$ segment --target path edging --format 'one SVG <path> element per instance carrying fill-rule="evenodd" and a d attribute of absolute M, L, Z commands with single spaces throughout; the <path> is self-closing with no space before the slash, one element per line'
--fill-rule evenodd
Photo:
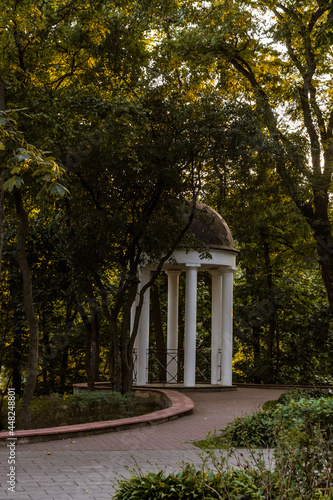
<path fill-rule="evenodd" d="M 0 432 L 0 446 L 7 446 L 7 442 L 11 440 L 20 443 L 25 443 L 47 441 L 66 438 L 84 436 L 91 434 L 98 434 L 108 432 L 114 432 L 137 427 L 163 423 L 167 421 L 191 414 L 194 409 L 194 402 L 186 395 L 176 391 L 164 389 L 147 389 L 146 387 L 145 391 L 152 391 L 161 393 L 171 402 L 168 408 L 163 409 L 140 416 L 114 420 L 89 423 L 46 428 L 15 431 L 13 436 L 10 432 Z"/>

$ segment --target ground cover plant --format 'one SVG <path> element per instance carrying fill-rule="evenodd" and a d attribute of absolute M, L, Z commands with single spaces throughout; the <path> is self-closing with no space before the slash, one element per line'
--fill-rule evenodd
<path fill-rule="evenodd" d="M 62 396 L 55 394 L 34 398 L 32 405 L 32 424 L 31 428 L 38 428 L 77 424 L 83 423 L 117 419 L 140 415 L 154 411 L 161 408 L 157 404 L 145 403 L 140 399 L 135 397 L 135 393 L 126 393 L 125 395 L 115 392 L 108 391 L 104 392 L 90 392 L 74 395 L 66 395 Z M 17 405 L 18 422 L 20 414 L 20 401 Z M 6 422 L 5 415 L 1 421 Z M 4 405 L 4 411 L 6 411 L 6 405 Z"/>
<path fill-rule="evenodd" d="M 326 462 L 320 473 L 314 470 L 308 470 L 306 476 L 301 473 L 304 455 L 297 450 L 289 460 L 281 460 L 277 454 L 274 470 L 267 470 L 260 454 L 253 454 L 253 460 L 242 460 L 237 466 L 232 468 L 228 465 L 226 456 L 216 456 L 211 450 L 202 459 L 202 464 L 198 467 L 186 463 L 181 465 L 179 472 L 168 474 L 163 471 L 153 472 L 142 474 L 139 470 L 135 471 L 130 479 L 124 479 L 119 482 L 118 488 L 113 497 L 116 500 L 151 500 L 168 499 L 172 500 L 185 499 L 192 500 L 196 499 L 243 500 L 261 499 L 270 500 L 332 500 L 333 496 L 332 466 Z"/>
<path fill-rule="evenodd" d="M 323 499 L 328 500 L 333 498 L 333 473 L 332 468 L 333 432 L 333 399 L 329 393 L 293 389 L 285 393 L 276 402 L 265 405 L 266 409 L 249 416 L 234 419 L 219 436 L 212 433 L 203 441 L 195 443 L 205 451 L 202 456 L 202 467 L 198 469 L 185 463 L 178 473 L 167 475 L 161 471 L 143 475 L 137 471 L 131 479 L 120 482 L 115 498 L 124 500 L 147 499 L 221 499 L 248 500 L 252 499 L 283 500 Z M 231 468 L 228 464 L 228 457 L 232 457 L 235 447 L 246 447 L 251 450 L 250 461 L 242 458 L 236 467 Z M 268 469 L 261 453 L 254 452 L 251 448 L 263 448 L 274 445 L 274 464 Z M 211 448 L 228 448 L 228 451 L 216 451 Z"/>
<path fill-rule="evenodd" d="M 113 498 L 116 500 L 133 500 L 138 499 L 143 500 L 176 499 L 226 499 L 235 498 L 239 499 L 256 498 L 265 498 L 263 495 L 265 487 L 263 483 L 257 481 L 258 479 L 257 475 L 248 474 L 240 470 L 235 470 L 223 471 L 216 473 L 212 471 L 207 471 L 203 463 L 203 469 L 197 469 L 193 466 L 189 464 L 184 464 L 181 470 L 177 473 L 167 475 L 162 471 L 150 473 L 143 475 L 139 473 L 135 475 L 131 479 L 120 482 L 120 487 Z"/>

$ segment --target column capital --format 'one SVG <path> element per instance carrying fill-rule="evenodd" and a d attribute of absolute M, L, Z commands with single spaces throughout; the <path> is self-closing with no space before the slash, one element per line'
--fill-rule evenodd
<path fill-rule="evenodd" d="M 180 269 L 168 269 L 164 271 L 166 272 L 165 273 L 169 276 L 179 276 L 181 274 L 182 270 Z"/>
<path fill-rule="evenodd" d="M 187 263 L 185 264 L 186 270 L 192 269 L 196 270 L 201 267 L 201 264 L 197 264 Z"/>
<path fill-rule="evenodd" d="M 221 267 L 221 271 L 223 274 L 230 273 L 234 274 L 237 270 L 237 268 L 235 267 L 231 267 L 232 266 L 228 267 Z"/>
<path fill-rule="evenodd" d="M 223 274 L 223 270 L 220 268 L 214 268 L 216 269 L 211 269 L 207 271 L 213 276 L 218 275 L 218 276 Z"/>

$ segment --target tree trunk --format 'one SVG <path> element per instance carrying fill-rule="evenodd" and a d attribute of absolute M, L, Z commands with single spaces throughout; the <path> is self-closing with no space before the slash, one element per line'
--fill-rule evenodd
<path fill-rule="evenodd" d="M 152 320 L 155 328 L 156 356 L 159 362 L 159 382 L 166 382 L 166 361 L 167 359 L 163 328 L 162 323 L 160 302 L 159 297 L 159 292 L 158 288 L 155 283 L 151 288 L 151 304 Z"/>
<path fill-rule="evenodd" d="M 96 308 L 96 304 L 95 299 L 88 299 L 89 301 L 90 312 L 91 330 L 91 365 L 92 375 L 94 382 L 98 381 L 99 375 L 99 327 L 98 314 Z"/>
<path fill-rule="evenodd" d="M 118 329 L 117 325 L 117 321 L 112 314 L 108 310 L 108 319 L 110 328 L 111 338 L 110 349 L 112 349 L 112 352 L 110 356 L 110 359 L 113 364 L 110 371 L 110 379 L 111 389 L 118 392 L 122 392 L 122 363 L 119 345 Z"/>
<path fill-rule="evenodd" d="M 254 357 L 254 367 L 253 382 L 259 384 L 257 383 L 261 383 L 261 377 L 259 373 L 259 369 L 261 362 L 261 356 L 260 337 L 261 339 L 260 331 L 261 329 L 259 325 L 254 325 L 252 328 L 252 342 Z"/>
<path fill-rule="evenodd" d="M 22 354 L 24 351 L 24 347 L 22 339 L 24 334 L 22 330 L 22 325 L 24 321 L 24 313 L 21 308 L 16 306 L 14 308 L 13 327 L 12 331 L 13 337 L 13 349 L 12 366 L 13 372 L 12 379 L 12 385 L 15 389 L 15 394 L 21 397 L 22 391 Z M 16 294 L 16 280 L 10 279 L 9 281 L 9 285 L 11 300 L 11 302 Z M 6 327 L 10 329 L 9 325 Z M 20 283 L 21 286 L 21 280 Z"/>
<path fill-rule="evenodd" d="M 119 294 L 116 300 L 116 304 L 111 313 L 109 309 L 107 298 L 107 291 L 97 273 L 94 273 L 95 281 L 100 291 L 102 307 L 103 312 L 108 322 L 110 330 L 109 368 L 110 385 L 112 390 L 119 392 L 122 390 L 122 362 L 119 341 L 120 336 L 119 334 L 117 322 L 119 303 L 121 303 L 125 295 Z"/>
<path fill-rule="evenodd" d="M 47 395 L 50 390 L 54 392 L 54 378 L 52 374 L 52 357 L 50 341 L 49 332 L 47 327 L 46 314 L 44 307 L 43 310 L 39 311 L 39 320 L 41 335 L 43 342 L 44 347 L 42 367 L 42 376 L 43 380 L 44 392 Z M 50 374 L 50 379 L 48 376 L 48 371 Z"/>
<path fill-rule="evenodd" d="M 4 186 L 3 171 L 4 173 L 3 157 L 4 155 L 2 151 L 0 151 L 0 275 L 1 277 L 2 263 L 2 257 L 4 237 Z M 0 111 L 5 111 L 5 87 L 0 73 Z"/>
<path fill-rule="evenodd" d="M 0 153 L 0 275 L 1 277 L 2 265 L 2 257 L 4 238 L 4 187 L 3 175 L 4 169 L 1 163 L 2 163 L 1 152 Z"/>
<path fill-rule="evenodd" d="M 317 245 L 317 252 L 319 257 L 319 261 L 321 268 L 321 272 L 327 293 L 327 294 L 331 310 L 333 314 L 333 244 L 329 222 L 323 224 L 322 218 L 321 220 L 317 220 L 312 223 L 311 226 L 314 231 L 314 235 Z"/>
<path fill-rule="evenodd" d="M 67 374 L 68 366 L 69 350 L 69 346 L 66 346 L 63 350 L 61 359 L 61 363 L 60 384 L 60 391 L 65 393 L 66 389 Z"/>
<path fill-rule="evenodd" d="M 92 326 L 90 322 L 88 323 L 90 324 L 86 324 L 86 332 L 85 355 L 85 365 L 87 381 L 89 390 L 91 391 L 95 391 L 95 387 L 92 366 Z"/>
<path fill-rule="evenodd" d="M 32 277 L 26 254 L 26 242 L 28 231 L 28 217 L 23 205 L 21 194 L 17 189 L 14 194 L 17 215 L 19 222 L 19 226 L 17 236 L 17 258 L 23 281 L 23 298 L 24 308 L 29 330 L 29 354 L 28 369 L 22 398 L 20 426 L 23 430 L 31 427 L 31 404 L 37 379 L 38 365 L 38 351 L 39 337 L 38 322 L 34 307 L 32 287 Z"/>
<path fill-rule="evenodd" d="M 67 374 L 68 367 L 69 347 L 68 336 L 78 312 L 77 307 L 72 314 L 72 306 L 74 301 L 71 300 L 66 306 L 66 316 L 65 329 L 64 327 L 65 333 L 65 342 L 66 344 L 63 350 L 61 361 L 60 385 L 60 390 L 65 392 L 66 388 Z"/>
<path fill-rule="evenodd" d="M 81 317 L 85 325 L 86 329 L 85 355 L 85 367 L 88 386 L 90 391 L 95 391 L 95 387 L 93 374 L 92 359 L 92 347 L 93 329 L 91 319 L 89 319 L 87 314 L 82 305 L 78 305 L 78 310 Z"/>
<path fill-rule="evenodd" d="M 267 345 L 268 360 L 268 364 L 266 372 L 266 383 L 274 383 L 274 359 L 273 361 L 274 353 L 275 329 L 275 318 L 276 314 L 275 307 L 275 303 L 273 285 L 273 277 L 269 246 L 263 235 L 264 256 L 266 268 L 266 274 L 267 288 L 269 299 L 269 327 Z"/>
<path fill-rule="evenodd" d="M 131 341 L 131 336 L 134 332 L 130 332 L 130 321 L 132 304 L 134 303 L 137 291 L 137 283 L 134 279 L 125 297 L 123 308 L 123 319 L 121 329 L 121 346 L 122 368 L 122 393 L 130 392 L 132 390 L 133 382 L 133 347 Z"/>

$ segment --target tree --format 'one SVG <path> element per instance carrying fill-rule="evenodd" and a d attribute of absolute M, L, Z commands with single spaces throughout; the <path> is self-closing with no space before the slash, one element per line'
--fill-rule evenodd
<path fill-rule="evenodd" d="M 58 181 L 61 170 L 52 157 L 45 157 L 44 153 L 26 142 L 22 133 L 18 130 L 14 112 L 4 110 L 0 110 L 1 138 L 1 158 L 0 173 L 1 177 L 0 192 L 0 257 L 2 261 L 2 255 L 4 232 L 4 194 L 7 190 L 12 195 L 18 220 L 16 256 L 23 280 L 23 300 L 25 313 L 29 329 L 29 363 L 22 403 L 21 427 L 25 428 L 29 427 L 31 422 L 31 403 L 37 378 L 38 360 L 38 345 L 39 339 L 38 322 L 34 306 L 32 287 L 32 276 L 26 253 L 26 244 L 29 226 L 28 213 L 23 201 L 22 192 L 24 184 L 33 191 L 41 184 L 41 190 L 53 193 L 64 194 L 66 190 Z M 4 85 L 1 78 L 1 106 L 5 109 L 5 96 Z M 33 181 L 31 189 L 31 177 L 37 178 Z"/>
<path fill-rule="evenodd" d="M 271 143 L 275 167 L 283 183 L 285 189 L 311 228 L 317 247 L 323 277 L 330 305 L 333 312 L 333 278 L 332 233 L 330 215 L 330 194 L 332 179 L 333 155 L 333 119 L 331 83 L 329 78 L 332 68 L 330 49 L 332 38 L 333 7 L 331 2 L 306 0 L 301 2 L 262 1 L 258 4 L 250 1 L 231 2 L 217 1 L 206 3 L 186 4 L 191 6 L 190 15 L 185 19 L 192 22 L 186 28 L 183 22 L 183 10 L 179 10 L 170 26 L 169 35 L 174 39 L 174 50 L 188 61 L 189 65 L 206 69 L 205 77 L 215 81 L 217 91 L 227 88 L 253 105 L 260 114 L 262 125 Z M 303 146 L 297 138 L 303 137 Z"/>
<path fill-rule="evenodd" d="M 235 370 L 241 366 L 243 374 L 248 382 L 291 382 L 290 373 L 300 381 L 300 372 L 310 382 L 325 381 L 330 369 L 329 364 L 322 362 L 323 370 L 317 370 L 317 375 L 312 368 L 322 355 L 318 353 L 316 339 L 321 338 L 324 345 L 329 349 L 331 332 L 327 335 L 329 321 L 323 295 L 323 288 L 318 281 L 318 263 L 315 257 L 315 245 L 311 237 L 311 231 L 285 190 L 275 168 L 270 142 L 261 128 L 260 117 L 253 110 L 251 104 L 221 102 L 220 96 L 213 93 L 210 98 L 210 112 L 207 102 L 204 108 L 206 117 L 216 125 L 206 130 L 209 147 L 206 152 L 202 191 L 202 195 L 207 203 L 218 210 L 228 222 L 240 252 L 237 260 L 238 270 L 235 281 L 234 311 L 235 353 Z M 303 355 L 298 357 L 297 365 L 305 368 L 299 372 L 290 370 L 288 360 L 295 343 Z M 307 350 L 303 349 L 304 329 L 300 329 L 298 320 L 302 316 L 306 324 Z M 316 320 L 318 310 L 322 310 L 322 324 Z M 309 283 L 315 284 L 315 290 L 310 290 Z M 292 317 L 295 322 L 292 327 Z"/>
<path fill-rule="evenodd" d="M 28 108 L 36 126 L 32 129 L 26 116 L 20 116 L 20 125 L 28 138 L 39 146 L 51 148 L 58 162 L 66 166 L 71 196 L 62 212 L 66 237 L 63 246 L 71 266 L 76 300 L 81 306 L 100 294 L 101 305 L 110 330 L 112 353 L 110 367 L 113 388 L 127 390 L 131 385 L 132 348 L 135 336 L 129 337 L 129 312 L 136 292 L 138 267 L 148 253 L 156 260 L 169 256 L 171 244 L 166 245 L 168 227 L 174 236 L 173 245 L 177 244 L 185 231 L 184 223 L 176 215 L 179 199 L 196 191 L 199 185 L 197 175 L 200 165 L 199 148 L 186 123 L 194 108 L 179 109 L 187 97 L 168 101 L 168 86 L 155 85 L 156 80 L 168 73 L 149 69 L 152 63 L 151 48 L 148 44 L 150 17 L 147 13 L 148 5 L 97 2 L 92 13 L 89 2 L 78 0 L 69 4 L 60 0 L 51 4 L 28 2 L 24 3 L 10 2 L 4 16 L 3 40 L 6 46 L 4 57 L 5 82 L 12 82 L 8 87 L 9 100 Z M 79 308 L 87 328 L 89 341 L 93 315 L 84 315 L 84 308 Z M 16 63 L 11 73 L 7 68 L 5 62 L 11 59 Z M 87 348 L 87 372 L 91 368 Z M 137 329 L 140 305 L 135 323 Z"/>
<path fill-rule="evenodd" d="M 165 89 L 147 89 L 143 99 L 132 101 L 130 105 L 122 104 L 121 110 L 127 110 L 119 116 L 118 112 L 113 124 L 109 116 L 108 126 L 113 129 L 111 136 L 106 128 L 104 139 L 71 168 L 73 173 L 70 191 L 74 196 L 70 203 L 70 222 L 67 235 L 69 258 L 73 271 L 73 283 L 81 275 L 81 292 L 95 287 L 99 290 L 103 313 L 109 324 L 111 351 L 110 373 L 113 388 L 126 390 L 132 387 L 132 351 L 138 324 L 139 312 L 131 337 L 129 333 L 129 313 L 137 291 L 139 265 L 148 257 L 159 264 L 159 273 L 162 261 L 169 256 L 185 232 L 186 226 L 178 213 L 181 198 L 185 192 L 195 193 L 198 173 L 201 163 L 197 150 L 200 137 L 198 131 L 193 130 L 193 137 L 189 137 L 188 117 L 195 112 L 195 106 L 182 111 L 173 108 L 164 101 Z M 156 272 L 152 280 L 158 276 Z"/>

